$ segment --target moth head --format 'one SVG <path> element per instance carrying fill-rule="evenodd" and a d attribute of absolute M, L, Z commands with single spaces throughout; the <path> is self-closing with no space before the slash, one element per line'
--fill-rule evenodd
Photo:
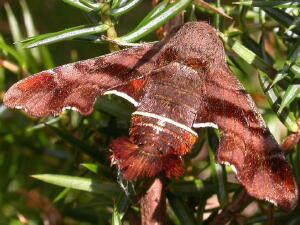
<path fill-rule="evenodd" d="M 176 32 L 171 33 L 169 37 L 166 37 L 165 42 L 161 55 L 160 64 L 166 64 L 172 61 L 177 61 L 192 67 L 203 67 L 201 66 L 210 67 L 220 65 L 225 63 L 225 53 L 222 41 L 220 39 L 217 34 L 216 30 L 208 24 L 204 22 L 191 22 L 184 25 Z"/>

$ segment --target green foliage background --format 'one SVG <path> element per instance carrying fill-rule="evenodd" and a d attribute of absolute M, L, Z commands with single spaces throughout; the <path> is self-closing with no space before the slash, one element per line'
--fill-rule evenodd
<path fill-rule="evenodd" d="M 198 1 L 179 0 L 171 5 L 168 0 L 162 1 L 155 9 L 148 0 L 116 0 L 97 2 L 86 0 L 50 0 L 46 1 L 34 0 L 19 0 L 5 1 L 1 0 L 0 8 L 0 102 L 5 91 L 16 81 L 30 74 L 59 65 L 108 53 L 111 49 L 107 42 L 98 39 L 103 34 L 122 42 L 156 41 L 155 30 L 181 11 L 185 10 L 185 20 L 206 20 L 218 29 L 226 47 L 228 63 L 234 73 L 254 98 L 274 136 L 281 142 L 288 133 L 297 131 L 296 119 L 299 113 L 300 75 L 300 33 L 299 0 L 258 1 L 207 1 L 211 5 L 225 12 L 234 19 L 224 18 L 214 11 L 205 9 Z M 122 189 L 116 169 L 110 167 L 108 146 L 113 138 L 128 134 L 130 114 L 133 110 L 132 105 L 115 96 L 105 96 L 98 100 L 93 114 L 88 117 L 82 117 L 76 112 L 65 112 L 56 118 L 32 119 L 20 111 L 7 109 L 0 103 L 0 224 L 43 224 L 43 220 L 49 220 L 58 225 L 62 220 L 66 224 L 129 224 L 139 220 L 139 211 L 134 192 L 139 193 L 141 184 L 136 184 L 133 192 L 131 184 L 124 184 L 131 194 L 127 198 Z M 235 181 L 230 168 L 214 164 L 214 152 L 217 148 L 218 138 L 216 131 L 209 129 L 202 129 L 199 135 L 199 141 L 191 152 L 185 158 L 185 174 L 179 181 L 167 181 L 168 199 L 168 224 L 205 224 L 230 202 L 233 195 L 239 193 L 242 189 Z M 252 202 L 243 213 L 235 216 L 231 224 L 264 224 L 272 218 L 266 204 L 262 202 Z M 300 224 L 300 212 L 299 207 L 289 215 L 276 208 L 273 218 L 276 224 Z M 292 166 L 297 182 L 300 182 L 300 150 L 298 144 L 287 156 Z M 110 31 L 112 24 L 117 31 L 118 37 L 113 36 Z M 39 180 L 58 185 L 45 184 Z M 37 173 L 35 179 L 29 176 Z M 211 202 L 215 203 L 208 208 Z"/>

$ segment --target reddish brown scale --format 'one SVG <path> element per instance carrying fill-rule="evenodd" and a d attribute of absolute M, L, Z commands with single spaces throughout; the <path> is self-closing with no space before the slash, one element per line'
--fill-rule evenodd
<path fill-rule="evenodd" d="M 125 85 L 118 88 L 117 87 L 117 91 L 124 93 L 131 97 L 137 101 L 139 100 L 141 95 L 142 95 L 145 83 L 145 77 L 142 77 L 142 78 L 134 80 Z"/>
<path fill-rule="evenodd" d="M 31 79 L 29 82 L 25 82 L 21 83 L 18 87 L 21 91 L 27 91 L 31 89 L 41 88 L 44 83 L 46 83 L 48 86 L 53 87 L 54 85 L 53 76 L 50 75 L 52 74 L 46 73 L 42 73 L 38 76 L 35 76 L 35 79 Z"/>

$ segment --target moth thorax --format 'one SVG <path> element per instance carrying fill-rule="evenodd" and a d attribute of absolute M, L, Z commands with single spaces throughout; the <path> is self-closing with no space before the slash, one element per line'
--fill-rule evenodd
<path fill-rule="evenodd" d="M 144 148 L 146 152 L 151 152 L 151 154 L 163 155 L 170 154 L 178 155 L 180 156 L 185 154 L 191 149 L 197 138 L 197 134 L 192 131 L 193 130 L 189 131 L 188 127 L 185 129 L 174 124 L 170 121 L 136 114 L 133 114 L 131 122 L 130 136 L 134 143 L 139 146 Z"/>

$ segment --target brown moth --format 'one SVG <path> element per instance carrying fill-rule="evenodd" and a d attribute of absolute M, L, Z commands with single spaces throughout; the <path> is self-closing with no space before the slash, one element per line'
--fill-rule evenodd
<path fill-rule="evenodd" d="M 96 97 L 107 94 L 116 94 L 132 102 L 136 107 L 136 111 L 132 114 L 129 138 L 118 138 L 111 143 L 112 161 L 121 171 L 125 179 L 132 180 L 142 177 L 153 177 L 159 174 L 163 174 L 168 177 L 178 177 L 183 173 L 182 156 L 189 152 L 198 137 L 195 128 L 211 126 L 220 129 L 221 138 L 216 158 L 218 163 L 229 164 L 235 168 L 237 178 L 251 196 L 268 201 L 286 210 L 291 210 L 297 205 L 298 193 L 297 188 L 289 166 L 280 148 L 266 126 L 261 116 L 257 111 L 252 100 L 238 81 L 232 74 L 225 61 L 225 54 L 223 45 L 216 32 L 211 26 L 203 22 L 190 22 L 175 30 L 163 40 L 156 44 L 147 44 L 107 55 L 62 66 L 36 74 L 18 82 L 9 89 L 4 98 L 5 105 L 12 108 L 20 108 L 24 110 L 30 115 L 36 117 L 55 115 L 67 108 L 77 110 L 83 115 L 91 114 Z"/>

